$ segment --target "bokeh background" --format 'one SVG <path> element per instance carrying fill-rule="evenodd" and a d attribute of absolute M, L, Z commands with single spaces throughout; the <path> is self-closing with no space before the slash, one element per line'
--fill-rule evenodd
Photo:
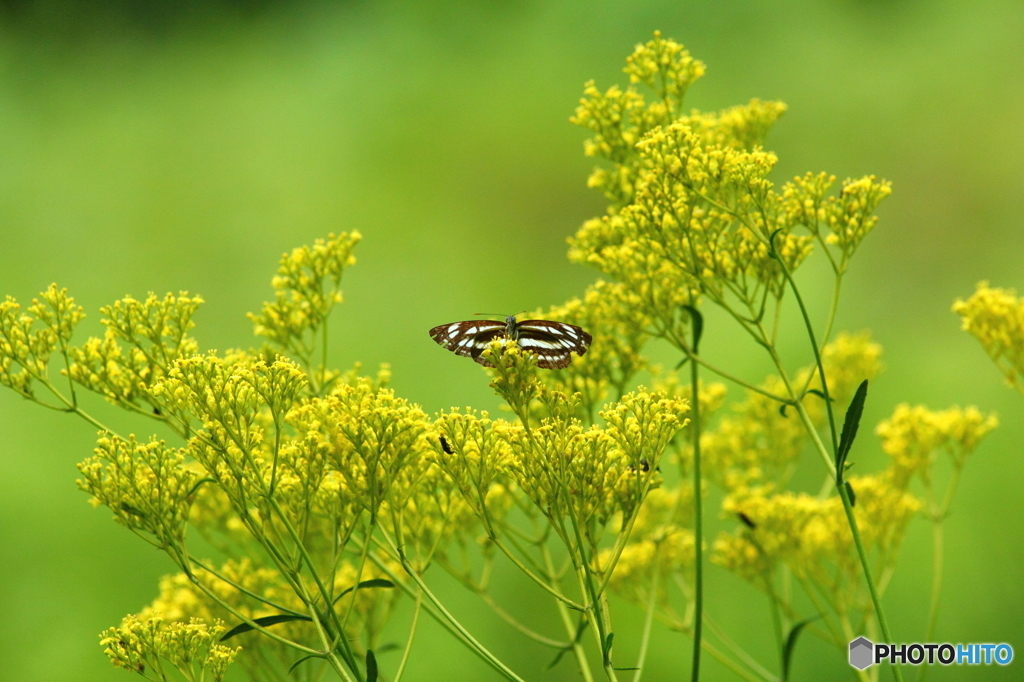
<path fill-rule="evenodd" d="M 886 176 L 896 187 L 846 281 L 838 329 L 870 329 L 885 349 L 886 372 L 872 385 L 864 422 L 873 425 L 902 401 L 938 408 L 971 404 L 999 413 L 1002 423 L 969 464 L 947 528 L 946 584 L 938 641 L 1011 642 L 1024 657 L 1024 504 L 1024 397 L 1010 390 L 948 308 L 982 279 L 1024 289 L 1024 9 L 1017 0 L 795 0 L 431 2 L 275 2 L 271 0 L 145 3 L 136 0 L 62 1 L 6 0 L 0 6 L 0 292 L 27 302 L 53 280 L 68 288 L 89 313 L 79 337 L 100 333 L 98 307 L 127 294 L 188 290 L 206 297 L 196 333 L 203 347 L 221 349 L 255 343 L 246 314 L 270 296 L 269 279 L 282 252 L 332 231 L 359 229 L 365 237 L 345 284 L 346 301 L 332 322 L 332 359 L 337 365 L 392 363 L 396 390 L 431 411 L 455 405 L 496 406 L 479 367 L 440 350 L 426 335 L 427 328 L 478 312 L 513 312 L 558 303 L 581 292 L 595 274 L 565 260 L 565 238 L 603 207 L 599 196 L 584 185 L 593 161 L 581 155 L 585 132 L 567 123 L 586 81 L 623 84 L 622 60 L 656 28 L 681 41 L 710 68 L 688 98 L 691 106 L 715 110 L 756 97 L 783 100 L 791 106 L 767 144 L 780 155 L 777 181 L 808 170 Z M 89 505 L 74 484 L 76 463 L 89 454 L 95 434 L 80 420 L 43 410 L 3 390 L 0 406 L 0 679 L 26 681 L 129 679 L 110 667 L 97 644 L 97 633 L 148 602 L 171 563 Z M 931 558 L 928 524 L 914 521 L 886 602 L 896 637 L 913 642 L 924 636 Z M 761 594 L 715 567 L 709 575 L 709 609 L 764 661 L 773 661 L 768 607 Z M 575 680 L 568 663 L 544 673 L 550 653 L 523 642 L 438 574 L 431 578 L 483 640 L 529 680 Z M 418 638 L 409 680 L 483 680 L 493 675 L 428 622 Z M 755 380 L 768 370 L 756 349 L 713 315 L 703 345 L 715 360 Z M 841 655 L 808 636 L 797 651 L 793 680 L 850 679 Z M 658 630 L 645 680 L 679 679 L 688 661 L 689 640 Z M 510 572 L 497 592 L 531 621 L 556 633 L 551 605 Z M 929 679 L 1021 680 L 1023 661 L 1006 669 L 933 670 Z M 858 443 L 857 463 L 868 470 L 884 465 L 877 439 L 867 427 Z M 618 603 L 616 632 L 639 631 L 642 613 Z M 828 283 L 822 269 L 802 274 L 809 291 Z M 785 349 L 795 365 L 808 360 L 794 336 Z M 112 407 L 94 404 L 104 419 L 132 428 Z M 733 679 L 708 658 L 704 680 Z M 624 665 L 637 645 L 616 641 Z M 824 295 L 810 296 L 823 315 Z"/>

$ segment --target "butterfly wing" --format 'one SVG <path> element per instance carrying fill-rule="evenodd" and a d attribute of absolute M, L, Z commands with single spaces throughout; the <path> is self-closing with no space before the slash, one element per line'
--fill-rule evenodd
<path fill-rule="evenodd" d="M 546 320 L 526 320 L 517 325 L 518 335 L 517 344 L 525 350 L 529 350 L 538 356 L 538 367 L 550 369 L 559 369 L 568 366 L 573 352 L 581 356 L 585 353 L 592 340 L 591 335 L 578 326 L 565 323 Z"/>
<path fill-rule="evenodd" d="M 493 339 L 503 336 L 506 330 L 506 323 L 489 320 L 471 320 L 446 324 L 432 328 L 429 332 L 430 336 L 441 346 L 461 356 L 470 357 L 481 365 L 493 367 L 493 364 L 481 357 L 481 353 L 485 350 Z"/>

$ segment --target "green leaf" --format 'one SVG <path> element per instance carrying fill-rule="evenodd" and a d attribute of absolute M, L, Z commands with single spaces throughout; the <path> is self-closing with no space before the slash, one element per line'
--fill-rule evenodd
<path fill-rule="evenodd" d="M 215 479 L 209 477 L 205 477 L 196 482 L 192 488 L 191 488 L 186 497 L 190 497 L 196 493 L 203 484 L 208 483 L 216 483 Z"/>
<path fill-rule="evenodd" d="M 302 663 L 310 659 L 316 658 L 320 659 L 324 659 L 325 657 L 321 655 L 317 654 L 310 654 L 299 659 L 289 668 L 288 673 L 290 674 Z"/>
<path fill-rule="evenodd" d="M 584 631 L 589 623 L 589 621 L 585 619 L 581 619 L 580 623 L 573 641 L 568 647 L 562 648 L 551 663 L 546 668 L 546 670 L 550 670 L 554 668 L 565 654 L 566 653 L 571 650 L 573 645 L 579 642 Z"/>
<path fill-rule="evenodd" d="M 121 511 L 134 516 L 144 519 L 146 518 L 146 514 L 140 510 L 126 503 L 122 502 L 120 506 Z"/>
<path fill-rule="evenodd" d="M 311 617 L 298 614 L 276 614 L 278 615 L 267 616 L 259 618 L 253 620 L 254 624 L 265 627 L 281 623 L 299 620 L 302 621 L 312 621 Z M 222 636 L 220 642 L 225 641 L 232 637 L 256 629 L 248 623 L 241 623 Z"/>
<path fill-rule="evenodd" d="M 830 397 L 826 397 L 824 393 L 817 389 L 811 389 L 807 391 L 808 394 L 812 394 L 817 396 L 824 400 L 826 400 L 829 402 L 836 402 Z"/>
<path fill-rule="evenodd" d="M 563 656 L 569 651 L 570 651 L 571 647 L 567 647 L 559 650 L 554 659 L 546 666 L 546 670 L 550 670 L 554 668 L 560 661 Z"/>
<path fill-rule="evenodd" d="M 605 661 L 609 660 L 608 659 L 609 653 L 613 645 L 613 641 L 614 633 L 609 633 L 603 645 L 603 649 L 602 654 Z"/>
<path fill-rule="evenodd" d="M 782 670 L 782 681 L 786 682 L 788 679 L 791 661 L 798 637 L 802 629 L 807 625 L 820 618 L 820 614 L 797 622 L 790 630 L 785 643 L 783 651 Z"/>
<path fill-rule="evenodd" d="M 698 353 L 698 347 L 702 336 L 703 328 L 703 317 L 698 309 L 688 304 L 681 307 L 691 315 L 693 338 L 693 344 L 692 349 L 695 354 Z"/>
<path fill-rule="evenodd" d="M 846 459 L 857 433 L 867 393 L 868 382 L 865 378 L 859 386 L 848 408 L 842 430 L 839 444 L 836 455 L 836 469 L 837 485 L 842 483 Z"/>
<path fill-rule="evenodd" d="M 375 656 L 372 650 L 367 649 L 366 656 L 366 682 L 377 682 L 378 670 Z"/>
<path fill-rule="evenodd" d="M 360 589 L 376 587 L 385 588 L 391 588 L 395 587 L 394 583 L 386 579 L 370 579 L 359 583 L 358 588 Z M 344 596 L 355 589 L 356 589 L 356 585 L 345 590 L 336 597 L 333 602 L 334 604 Z"/>
<path fill-rule="evenodd" d="M 786 408 L 788 407 L 788 403 L 782 403 L 780 406 L 779 411 L 780 415 L 784 418 L 788 418 L 788 416 L 786 412 Z"/>
<path fill-rule="evenodd" d="M 775 230 L 770 234 L 769 239 L 770 255 L 775 258 L 781 260 L 778 254 L 774 244 L 774 240 L 777 234 L 787 229 L 783 227 Z"/>
<path fill-rule="evenodd" d="M 845 481 L 844 484 L 850 503 L 851 507 L 854 507 L 856 502 L 856 496 L 853 488 L 849 481 Z"/>

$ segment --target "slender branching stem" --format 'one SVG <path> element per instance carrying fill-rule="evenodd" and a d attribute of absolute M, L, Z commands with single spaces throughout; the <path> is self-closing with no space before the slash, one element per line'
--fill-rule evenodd
<path fill-rule="evenodd" d="M 659 563 L 661 544 L 657 543 L 651 564 L 653 568 L 650 590 L 644 625 L 636 667 L 632 682 L 641 682 L 642 675 L 650 639 L 651 630 L 657 605 L 659 570 Z"/>
<path fill-rule="evenodd" d="M 400 682 L 407 664 L 416 632 L 422 605 L 422 591 L 417 590 L 412 621 L 400 664 L 394 678 L 393 682 Z"/>
<path fill-rule="evenodd" d="M 444 606 L 428 587 L 419 574 L 409 561 L 404 552 L 381 527 L 380 532 L 393 556 L 397 557 L 405 570 L 438 612 L 461 634 L 461 638 L 475 650 L 482 658 L 507 679 L 517 682 L 525 682 L 474 638 L 469 632 Z"/>
<path fill-rule="evenodd" d="M 701 438 L 701 419 L 699 399 L 699 379 L 697 363 L 691 362 L 691 390 L 692 402 L 690 427 L 693 445 L 693 473 L 694 527 L 695 536 L 694 543 L 694 572 L 694 607 L 693 648 L 691 672 L 691 682 L 697 682 L 699 678 L 703 617 L 703 517 L 700 436 Z M 697 339 L 693 339 L 696 347 Z"/>
<path fill-rule="evenodd" d="M 557 608 L 567 634 L 570 638 L 573 653 L 579 670 L 584 682 L 593 682 L 593 676 L 583 647 L 579 640 L 581 634 L 582 620 L 580 625 L 574 624 L 566 604 L 561 601 L 556 601 Z M 540 547 L 545 564 L 547 575 L 553 586 L 557 589 L 558 583 L 558 572 L 555 567 L 549 550 L 545 544 Z"/>

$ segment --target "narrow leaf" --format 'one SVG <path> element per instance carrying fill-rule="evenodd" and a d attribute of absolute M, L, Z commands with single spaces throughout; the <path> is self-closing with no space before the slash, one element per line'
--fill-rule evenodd
<path fill-rule="evenodd" d="M 681 307 L 691 315 L 693 338 L 693 352 L 698 354 L 698 347 L 702 336 L 703 328 L 703 317 L 698 309 L 688 304 Z"/>
<path fill-rule="evenodd" d="M 377 682 L 378 670 L 375 656 L 372 650 L 367 649 L 366 656 L 366 682 Z"/>
<path fill-rule="evenodd" d="M 867 393 L 868 380 L 864 380 L 859 386 L 848 408 L 842 430 L 839 444 L 836 455 L 836 474 L 838 483 L 842 482 L 845 461 L 857 433 Z"/>
<path fill-rule="evenodd" d="M 608 661 L 608 655 L 613 645 L 613 641 L 614 633 L 609 633 L 604 643 L 603 648 L 603 658 Z"/>
<path fill-rule="evenodd" d="M 796 623 L 791 629 L 787 637 L 783 650 L 782 673 L 782 681 L 786 682 L 788 679 L 791 661 L 798 637 L 802 629 L 807 625 L 820 618 L 819 614 Z"/>
<path fill-rule="evenodd" d="M 567 646 L 566 648 L 560 649 L 553 660 L 546 666 L 546 670 L 550 670 L 554 668 L 560 661 L 563 656 L 572 648 Z"/>
<path fill-rule="evenodd" d="M 769 238 L 770 255 L 778 259 L 779 258 L 774 242 L 776 235 L 783 231 L 786 228 L 778 228 L 772 232 Z"/>
<path fill-rule="evenodd" d="M 207 477 L 201 479 L 195 483 L 188 493 L 186 497 L 190 497 L 196 493 L 203 484 L 212 482 L 215 483 L 215 479 Z"/>
<path fill-rule="evenodd" d="M 784 403 L 780 405 L 779 411 L 780 415 L 784 418 L 788 418 L 787 412 L 786 411 L 787 406 L 788 408 L 788 403 Z"/>
<path fill-rule="evenodd" d="M 856 496 L 853 488 L 849 481 L 845 481 L 844 484 L 850 503 L 851 507 L 854 507 L 856 502 Z"/>
<path fill-rule="evenodd" d="M 321 659 L 325 658 L 324 656 L 317 654 L 310 654 L 299 659 L 289 667 L 288 673 L 290 674 L 302 663 L 310 659 L 316 658 Z"/>
<path fill-rule="evenodd" d="M 126 503 L 122 502 L 120 505 L 121 512 L 122 511 L 145 520 L 146 514 L 140 510 Z"/>
<path fill-rule="evenodd" d="M 369 580 L 363 581 L 358 584 L 359 589 L 375 587 L 386 588 L 394 588 L 394 583 L 386 579 L 371 579 Z M 333 603 L 335 603 L 347 594 L 355 589 L 355 585 L 345 590 L 336 597 Z"/>
<path fill-rule="evenodd" d="M 819 397 L 824 400 L 831 402 L 836 402 L 830 397 L 826 398 L 825 394 L 821 391 L 817 389 L 811 389 L 807 391 L 807 393 L 815 395 Z"/>
<path fill-rule="evenodd" d="M 267 616 L 259 618 L 253 620 L 254 623 L 262 627 L 266 627 L 284 622 L 297 621 L 311 621 L 312 619 L 308 616 L 296 614 L 276 614 L 278 615 Z M 221 637 L 221 642 L 225 641 L 232 637 L 256 629 L 248 623 L 241 623 L 229 631 Z"/>

